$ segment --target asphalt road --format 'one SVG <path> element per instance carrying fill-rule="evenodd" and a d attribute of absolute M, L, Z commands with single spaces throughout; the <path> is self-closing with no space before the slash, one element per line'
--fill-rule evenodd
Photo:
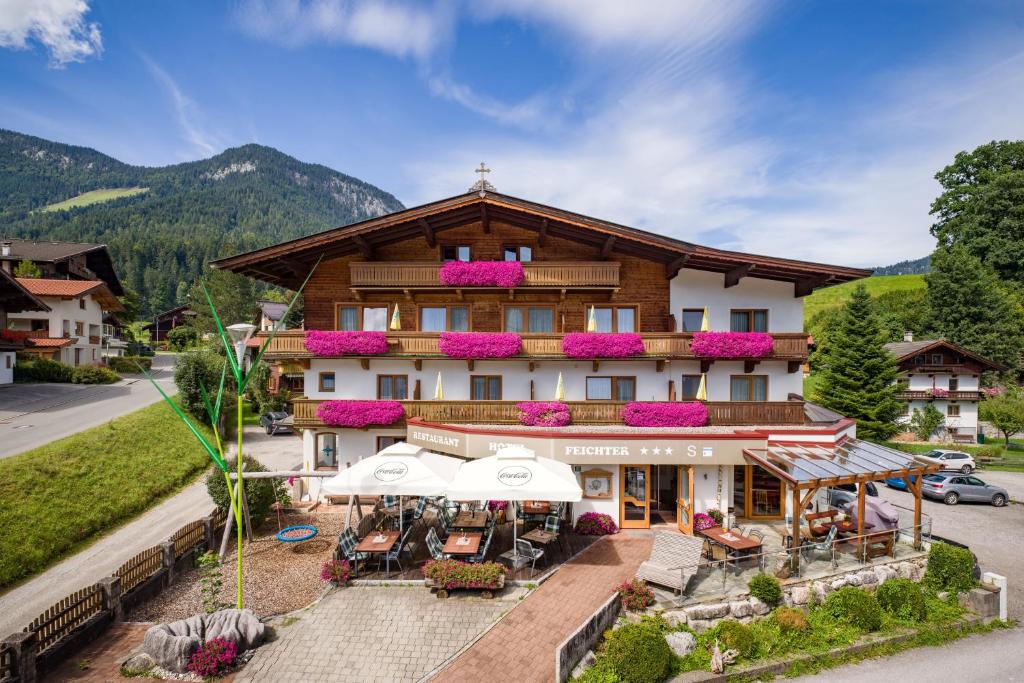
<path fill-rule="evenodd" d="M 6 385 L 0 389 L 0 458 L 8 457 L 107 422 L 111 419 L 139 409 L 160 400 L 160 395 L 150 382 L 141 376 L 130 376 L 119 382 L 109 385 L 48 384 L 22 384 Z M 173 392 L 173 373 L 176 356 L 172 354 L 160 354 L 154 357 L 152 374 L 166 391 Z"/>

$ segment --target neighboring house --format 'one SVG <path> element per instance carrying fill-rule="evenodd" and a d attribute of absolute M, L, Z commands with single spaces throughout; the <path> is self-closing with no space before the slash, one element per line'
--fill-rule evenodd
<path fill-rule="evenodd" d="M 258 309 L 257 318 L 255 322 L 259 331 L 264 332 L 268 332 L 274 329 L 274 328 L 286 313 L 288 308 L 288 303 L 261 300 L 257 301 Z"/>
<path fill-rule="evenodd" d="M 8 328 L 29 334 L 24 354 L 50 358 L 74 366 L 95 364 L 101 362 L 104 356 L 114 351 L 104 344 L 103 327 L 106 314 L 124 309 L 107 284 L 101 280 L 74 280 L 31 278 L 17 278 L 19 284 L 49 307 L 49 311 L 44 313 L 19 312 L 8 314 Z"/>
<path fill-rule="evenodd" d="M 4 238 L 0 243 L 0 268 L 11 274 L 22 260 L 32 261 L 40 270 L 42 278 L 49 279 L 82 280 L 103 280 L 114 296 L 123 296 L 124 292 L 115 270 L 108 248 L 104 245 L 98 244 L 27 240 L 8 238 Z"/>
<path fill-rule="evenodd" d="M 781 478 L 758 462 L 796 444 L 831 453 L 855 433 L 855 422 L 800 400 L 809 337 L 803 330 L 803 298 L 818 287 L 865 278 L 871 271 L 727 251 L 693 244 L 498 193 L 483 185 L 468 193 L 214 262 L 214 266 L 292 289 L 298 288 L 318 259 L 323 258 L 304 291 L 304 330 L 278 332 L 264 357 L 283 375 L 303 373 L 303 395 L 293 396 L 294 424 L 304 442 L 304 469 L 338 469 L 399 440 L 469 459 L 488 455 L 504 445 L 521 444 L 574 466 L 586 495 L 571 508 L 574 516 L 590 511 L 606 512 L 627 529 L 669 523 L 691 533 L 693 513 L 715 508 L 754 520 L 783 520 L 792 501 Z M 553 401 L 561 390 L 572 417 L 570 426 L 521 425 L 519 402 Z M 626 407 L 708 414 L 692 426 L 660 427 L 623 423 Z M 307 347 L 305 335 L 334 330 L 375 332 L 360 349 L 348 354 Z M 453 261 L 483 262 L 484 280 L 450 278 Z M 644 347 L 587 356 L 573 342 L 628 346 L 638 335 Z M 704 320 L 711 331 L 731 332 L 742 353 L 700 332 Z M 517 284 L 491 274 L 518 267 L 509 261 L 521 262 L 523 279 Z M 487 348 L 466 356 L 448 345 L 483 341 Z M 473 335 L 440 338 L 444 332 L 511 333 L 501 337 Z M 348 401 L 400 401 L 402 413 L 392 404 L 352 405 Z M 354 425 L 368 413 L 387 424 Z M 518 347 L 500 354 L 493 348 L 512 339 Z M 332 337 L 328 343 L 350 343 L 350 335 Z M 319 496 L 317 481 L 306 492 Z"/>
<path fill-rule="evenodd" d="M 1008 370 L 1005 366 L 978 355 L 962 347 L 942 339 L 921 340 L 915 341 L 909 331 L 902 342 L 889 343 L 884 346 L 898 360 L 903 387 L 896 397 L 903 402 L 902 422 L 909 423 L 914 409 L 924 409 L 931 402 L 945 417 L 944 428 L 931 439 L 940 440 L 947 436 L 954 441 L 975 442 L 978 431 L 978 408 L 982 395 L 980 381 L 982 372 Z"/>
<path fill-rule="evenodd" d="M 17 352 L 25 349 L 27 335 L 8 329 L 9 314 L 34 311 L 44 314 L 50 311 L 49 306 L 30 292 L 4 270 L 0 269 L 0 385 L 12 383 Z"/>
<path fill-rule="evenodd" d="M 176 327 L 189 324 L 196 314 L 190 309 L 188 305 L 182 305 L 157 314 L 152 323 L 147 324 L 144 328 L 150 331 L 152 341 L 157 342 L 166 341 L 168 332 Z"/>

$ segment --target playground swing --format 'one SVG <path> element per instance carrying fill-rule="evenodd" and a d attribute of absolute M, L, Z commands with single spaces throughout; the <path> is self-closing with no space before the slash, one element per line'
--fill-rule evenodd
<path fill-rule="evenodd" d="M 308 523 L 290 526 L 282 528 L 281 515 L 281 501 L 276 486 L 274 489 L 275 493 L 277 517 L 279 530 L 276 535 L 277 540 L 284 543 L 297 543 L 310 540 L 318 535 L 317 518 L 315 514 L 312 510 L 309 516 Z M 289 484 L 294 479 L 289 478 Z"/>

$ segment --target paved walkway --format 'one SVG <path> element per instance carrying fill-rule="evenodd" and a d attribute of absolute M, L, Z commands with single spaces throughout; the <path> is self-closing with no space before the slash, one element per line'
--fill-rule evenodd
<path fill-rule="evenodd" d="M 649 557 L 653 539 L 650 534 L 622 533 L 601 540 L 562 567 L 521 604 L 433 679 L 435 683 L 461 683 L 499 678 L 507 681 L 549 683 L 555 676 L 555 651 L 558 645 L 582 624 L 609 596 L 617 584 L 632 577 L 640 563 Z"/>
<path fill-rule="evenodd" d="M 410 587 L 351 587 L 333 590 L 316 605 L 299 613 L 299 619 L 286 627 L 280 619 L 272 623 L 277 639 L 258 649 L 251 660 L 237 676 L 238 683 L 298 681 L 305 683 L 348 681 L 363 683 L 390 683 L 418 681 L 465 646 L 515 604 L 519 592 L 515 591 L 488 601 L 464 592 L 442 601 L 423 586 Z"/>

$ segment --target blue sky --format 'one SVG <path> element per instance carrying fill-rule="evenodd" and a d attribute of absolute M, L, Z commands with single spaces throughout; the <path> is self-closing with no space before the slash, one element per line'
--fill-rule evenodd
<path fill-rule="evenodd" d="M 129 163 L 159 165 L 209 156 L 228 147 L 255 141 L 373 182 L 411 205 L 463 192 L 475 180 L 471 169 L 485 159 L 498 190 L 713 246 L 853 265 L 878 265 L 923 255 L 932 249 L 928 208 L 938 189 L 932 177 L 957 152 L 991 140 L 1024 137 L 1024 4 L 1009 2 L 717 2 L 586 0 L 449 0 L 409 3 L 392 0 L 238 0 L 232 3 L 111 0 L 0 0 L 0 126 L 97 149 Z"/>

